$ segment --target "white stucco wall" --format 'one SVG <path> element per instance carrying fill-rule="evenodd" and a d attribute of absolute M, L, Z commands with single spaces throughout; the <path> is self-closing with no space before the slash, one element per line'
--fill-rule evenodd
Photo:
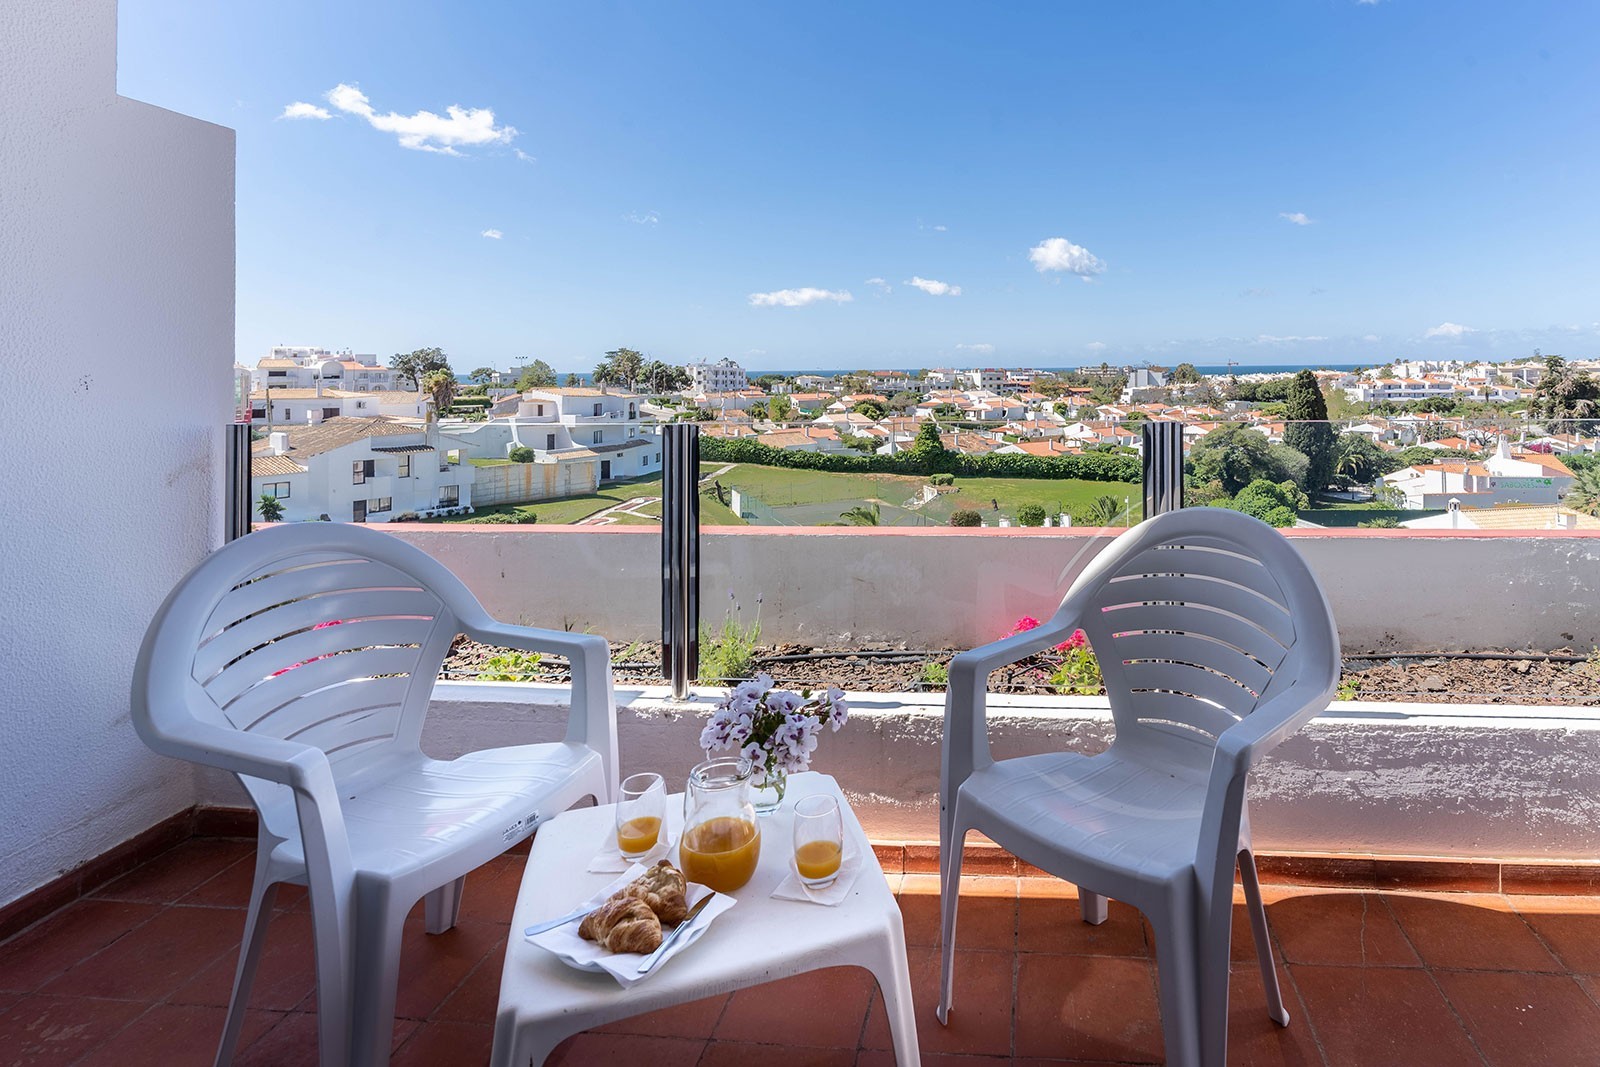
<path fill-rule="evenodd" d="M 1591 862 L 1600 852 L 1600 718 L 1595 709 L 1339 702 L 1265 759 L 1251 779 L 1254 844 L 1265 853 L 1316 853 Z M 940 694 L 856 694 L 846 729 L 822 736 L 813 766 L 837 777 L 874 840 L 937 841 L 943 698 Z M 442 759 L 482 747 L 559 740 L 566 720 L 565 691 L 551 686 L 498 683 L 440 683 L 424 737 L 424 748 Z M 674 705 L 663 687 L 623 687 L 618 690 L 621 773 L 662 772 L 677 789 L 699 755 L 698 738 L 715 692 L 703 689 L 691 704 Z M 995 697 L 990 699 L 990 739 L 997 759 L 1049 751 L 1101 752 L 1113 736 L 1110 715 L 1103 698 Z M 245 803 L 237 785 L 219 776 L 208 781 L 203 800 L 225 806 Z"/>
<path fill-rule="evenodd" d="M 760 596 L 763 641 L 830 644 L 884 642 L 915 648 L 973 647 L 1005 634 L 1023 614 L 1043 618 L 1054 610 L 1074 576 L 1111 538 L 1083 530 L 877 531 L 782 528 L 706 528 L 701 541 L 702 621 L 715 629 L 734 594 L 748 621 Z M 1295 532 L 1291 539 L 1323 583 L 1347 650 L 1422 651 L 1483 648 L 1586 649 L 1600 644 L 1600 535 L 1586 532 L 1540 532 L 1523 535 L 1398 531 L 1326 532 Z M 415 526 L 390 530 L 438 558 L 465 580 L 493 615 L 511 621 L 591 630 L 617 640 L 659 640 L 660 532 L 652 528 Z"/>
<path fill-rule="evenodd" d="M 0 6 L 0 365 L 7 383 L 0 422 L 7 472 L 0 513 L 5 619 L 0 629 L 0 812 L 0 905 L 193 804 L 197 777 L 189 767 L 151 755 L 130 728 L 127 695 L 133 661 L 147 621 L 172 585 L 221 540 L 222 425 L 231 415 L 234 312 L 234 132 L 117 96 L 115 0 L 8 0 Z"/>

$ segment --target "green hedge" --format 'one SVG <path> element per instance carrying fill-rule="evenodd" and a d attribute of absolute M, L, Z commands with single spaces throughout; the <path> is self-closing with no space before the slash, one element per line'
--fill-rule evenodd
<path fill-rule="evenodd" d="M 918 475 L 946 472 L 971 477 L 991 477 L 1053 479 L 1074 479 L 1114 482 L 1138 482 L 1142 475 L 1140 460 L 1135 456 L 1095 453 L 1041 457 L 1022 454 L 994 454 L 978 457 L 942 450 L 936 454 L 911 450 L 894 455 L 853 455 L 781 450 L 747 439 L 702 438 L 699 444 L 703 461 L 725 463 L 746 463 L 772 467 L 846 473 L 872 473 Z"/>

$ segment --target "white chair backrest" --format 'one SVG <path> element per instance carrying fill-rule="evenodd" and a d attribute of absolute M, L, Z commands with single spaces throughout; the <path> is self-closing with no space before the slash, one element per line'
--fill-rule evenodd
<path fill-rule="evenodd" d="M 172 592 L 148 635 L 148 700 L 134 702 L 171 734 L 182 736 L 184 715 L 238 731 L 244 746 L 252 735 L 311 745 L 326 754 L 337 782 L 355 776 L 391 752 L 416 750 L 433 684 L 458 628 L 456 605 L 477 603 L 455 577 L 424 553 L 394 537 L 358 526 L 307 522 L 256 531 L 223 547 L 202 563 Z M 240 776 L 275 834 L 291 835 L 289 798 L 282 786 Z"/>
<path fill-rule="evenodd" d="M 1218 736 L 1303 674 L 1320 680 L 1338 665 L 1339 651 L 1332 615 L 1318 583 L 1299 554 L 1279 532 L 1253 518 L 1227 509 L 1200 507 L 1168 513 L 1136 527 L 1088 568 L 1072 592 L 1089 591 L 1095 607 L 1084 614 L 1084 631 L 1100 663 L 1116 724 L 1117 747 L 1172 760 L 1204 773 Z"/>

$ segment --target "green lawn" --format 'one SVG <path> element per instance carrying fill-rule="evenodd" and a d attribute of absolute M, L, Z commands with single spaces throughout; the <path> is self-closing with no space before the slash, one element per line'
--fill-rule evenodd
<path fill-rule="evenodd" d="M 473 516 L 444 517 L 420 520 L 425 522 L 460 523 L 489 514 L 533 511 L 538 524 L 573 525 L 605 509 L 637 497 L 653 497 L 656 501 L 639 508 L 643 515 L 619 515 L 616 521 L 622 525 L 657 525 L 660 514 L 661 475 L 657 474 L 606 484 L 595 493 L 520 504 L 477 508 Z M 701 517 L 703 525 L 742 525 L 746 524 L 712 497 L 701 495 Z M 503 461 L 487 460 L 479 465 L 497 465 Z"/>
<path fill-rule="evenodd" d="M 947 524 L 951 513 L 959 509 L 975 510 L 992 523 L 1001 515 L 1013 520 L 1022 505 L 1038 503 L 1050 514 L 1085 506 L 1105 494 L 1127 503 L 1136 520 L 1142 500 L 1140 487 L 1133 483 L 1092 481 L 1076 479 L 956 478 L 953 492 L 941 493 L 936 499 L 916 509 L 902 509 L 929 481 L 921 476 L 834 473 L 740 464 L 715 479 L 725 487 L 746 491 L 787 519 L 802 524 L 834 521 L 839 513 L 863 501 L 879 501 L 884 525 Z M 702 464 L 703 474 L 716 469 L 721 465 Z"/>

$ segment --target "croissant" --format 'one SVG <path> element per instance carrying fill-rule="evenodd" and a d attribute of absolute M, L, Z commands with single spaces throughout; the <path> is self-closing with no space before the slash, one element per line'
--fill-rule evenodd
<path fill-rule="evenodd" d="M 684 920 L 689 912 L 686 897 L 687 884 L 684 875 L 667 860 L 661 860 L 643 874 L 613 896 L 613 900 L 629 898 L 641 901 L 648 906 L 661 923 L 674 925 Z"/>
<path fill-rule="evenodd" d="M 611 952 L 649 953 L 655 950 L 663 940 L 661 924 L 647 904 L 632 898 L 615 898 L 606 902 L 583 919 L 578 931 L 581 938 L 595 941 Z"/>

